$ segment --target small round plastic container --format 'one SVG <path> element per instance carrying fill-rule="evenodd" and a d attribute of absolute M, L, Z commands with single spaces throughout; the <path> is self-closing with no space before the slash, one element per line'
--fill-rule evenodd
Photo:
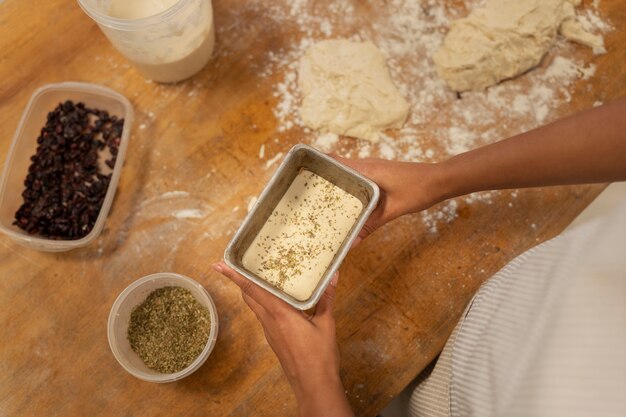
<path fill-rule="evenodd" d="M 156 273 L 142 278 L 129 285 L 118 297 L 112 307 L 108 321 L 108 341 L 113 354 L 122 367 L 132 375 L 142 380 L 158 383 L 174 382 L 191 374 L 201 367 L 210 355 L 215 345 L 219 328 L 217 311 L 214 302 L 204 287 L 194 280 L 185 276 L 173 273 Z M 127 332 L 131 314 L 134 308 L 145 300 L 149 294 L 155 290 L 167 286 L 177 286 L 189 290 L 198 301 L 209 310 L 211 318 L 211 327 L 206 346 L 198 357 L 186 368 L 178 372 L 170 374 L 163 374 L 148 368 L 137 354 L 133 351 L 127 338 Z"/>
<path fill-rule="evenodd" d="M 138 1 L 86 0 L 78 0 L 78 3 L 85 13 L 94 20 L 116 49 L 132 63 L 144 77 L 159 82 L 167 83 L 180 81 L 190 77 L 201 70 L 210 59 L 215 45 L 215 33 L 211 0 L 184 0 L 161 2 Z M 141 6 L 153 7 L 155 14 L 151 15 L 146 10 L 141 10 Z M 170 5 L 164 11 L 159 6 Z"/>
<path fill-rule="evenodd" d="M 48 252 L 60 252 L 86 246 L 98 237 L 102 230 L 114 197 L 124 161 L 133 121 L 133 109 L 131 103 L 125 97 L 113 90 L 100 85 L 78 82 L 66 82 L 45 85 L 34 92 L 23 113 L 9 150 L 0 181 L 0 231 L 21 245 Z M 56 240 L 34 235 L 30 235 L 13 224 L 16 212 L 23 202 L 24 181 L 31 163 L 30 157 L 35 154 L 37 147 L 37 139 L 47 120 L 47 113 L 51 111 L 61 102 L 67 100 L 84 103 L 88 107 L 107 111 L 111 114 L 125 119 L 116 161 L 107 191 L 94 226 L 90 232 L 82 238 L 74 240 Z"/>

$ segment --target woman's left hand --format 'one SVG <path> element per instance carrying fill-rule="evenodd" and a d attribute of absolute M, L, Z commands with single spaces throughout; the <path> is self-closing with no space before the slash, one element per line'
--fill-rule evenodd
<path fill-rule="evenodd" d="M 334 298 L 338 275 L 335 276 L 317 304 L 315 313 L 311 316 L 299 311 L 240 275 L 221 261 L 213 265 L 214 269 L 227 277 L 241 288 L 243 300 L 255 314 L 263 328 L 266 339 L 278 358 L 289 382 L 297 398 L 301 417 L 318 416 L 334 416 L 341 417 L 353 415 L 346 398 L 343 386 L 339 376 L 339 353 L 336 341 L 335 323 L 333 313 Z"/>

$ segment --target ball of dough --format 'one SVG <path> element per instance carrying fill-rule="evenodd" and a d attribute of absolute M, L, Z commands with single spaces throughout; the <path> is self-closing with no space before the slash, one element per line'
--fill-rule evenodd
<path fill-rule="evenodd" d="M 602 38 L 585 32 L 576 20 L 574 6 L 580 4 L 580 0 L 487 0 L 485 7 L 475 10 L 467 17 L 453 22 L 443 45 L 435 54 L 434 59 L 439 76 L 455 91 L 482 90 L 503 80 L 517 76 L 539 64 L 543 56 L 553 44 L 559 31 L 567 38 L 593 47 L 595 52 L 603 52 Z"/>
<path fill-rule="evenodd" d="M 298 83 L 303 95 L 300 113 L 303 122 L 312 129 L 354 137 L 377 142 L 381 131 L 390 128 L 400 128 L 406 119 L 409 105 L 392 82 L 384 56 L 372 42 L 353 42 L 345 40 L 326 40 L 315 44 L 308 49 L 300 62 Z"/>

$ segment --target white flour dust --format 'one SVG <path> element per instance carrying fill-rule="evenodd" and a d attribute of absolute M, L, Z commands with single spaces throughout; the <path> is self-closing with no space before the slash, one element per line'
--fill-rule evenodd
<path fill-rule="evenodd" d="M 276 136 L 257 149 L 260 166 L 271 173 L 284 157 L 284 152 L 295 140 L 310 144 L 323 151 L 354 158 L 379 157 L 403 161 L 434 162 L 542 125 L 559 117 L 559 106 L 571 100 L 573 83 L 599 76 L 593 61 L 585 62 L 577 52 L 583 48 L 559 39 L 541 66 L 520 77 L 490 88 L 486 93 L 464 93 L 459 97 L 438 78 L 432 57 L 443 41 L 451 21 L 468 14 L 481 0 L 466 0 L 466 7 L 448 6 L 436 0 L 388 0 L 372 15 L 375 4 L 353 0 L 335 0 L 330 5 L 302 0 L 277 0 L 269 4 L 253 0 L 224 13 L 221 23 L 216 27 L 220 42 L 211 63 L 215 71 L 176 85 L 163 85 L 146 80 L 150 88 L 152 107 L 137 114 L 137 133 L 141 139 L 148 139 L 158 123 L 165 123 L 161 116 L 174 99 L 201 100 L 209 80 L 234 56 L 257 73 L 260 88 L 271 84 L 273 113 L 277 123 Z M 409 118 L 402 129 L 386 132 L 377 145 L 331 134 L 320 134 L 304 127 L 299 116 L 300 95 L 297 84 L 297 69 L 300 58 L 309 46 L 320 40 L 334 38 L 370 40 L 385 54 L 393 81 L 411 106 Z M 172 190 L 146 199 L 136 210 L 137 222 L 149 225 L 156 219 L 166 241 L 197 222 L 208 222 L 217 211 L 203 198 L 182 190 Z M 438 224 L 454 221 L 460 204 L 491 204 L 495 196 L 507 195 L 514 202 L 516 192 L 484 192 L 446 202 L 421 214 L 424 225 L 430 232 L 436 232 Z M 276 35 L 276 47 L 269 47 L 261 64 L 255 61 L 238 29 L 250 16 L 269 33 Z M 584 28 L 595 34 L 603 34 L 614 29 L 599 11 L 599 0 L 594 0 L 577 9 L 577 13 Z M 251 195 L 241 207 L 226 216 L 216 216 L 208 233 L 212 239 L 234 232 L 246 208 L 250 210 L 255 203 Z M 120 57 L 102 58 L 96 56 L 105 71 L 131 67 Z M 112 88 L 125 90 L 124 77 L 112 79 Z M 161 154 L 156 149 L 152 154 L 158 162 Z M 141 150 L 151 141 L 141 140 Z"/>
<path fill-rule="evenodd" d="M 188 219 L 192 218 L 199 219 L 205 217 L 205 213 L 203 211 L 196 209 L 184 209 L 180 210 L 177 210 L 172 213 L 172 216 L 178 219 Z"/>
<path fill-rule="evenodd" d="M 136 217 L 142 220 L 151 221 L 158 219 L 163 222 L 192 219 L 202 219 L 216 210 L 208 204 L 200 196 L 194 196 L 186 191 L 176 190 L 165 192 L 147 199 L 141 203 L 135 212 Z"/>
<path fill-rule="evenodd" d="M 270 159 L 266 162 L 265 167 L 267 169 L 274 165 L 277 162 L 283 157 L 283 153 L 282 152 L 278 152 L 274 157 Z"/>
<path fill-rule="evenodd" d="M 571 88 L 576 81 L 589 79 L 595 75 L 596 68 L 593 62 L 585 62 L 573 56 L 580 47 L 559 39 L 541 66 L 516 79 L 504 82 L 482 93 L 453 93 L 437 75 L 432 57 L 442 43 L 451 21 L 464 16 L 480 2 L 469 0 L 465 10 L 449 7 L 435 0 L 390 0 L 378 11 L 374 22 L 360 18 L 358 2 L 345 0 L 334 1 L 329 9 L 321 9 L 304 0 L 277 2 L 262 12 L 276 25 L 291 25 L 300 32 L 289 48 L 269 51 L 266 57 L 270 64 L 262 70 L 260 84 L 273 79 L 273 92 L 276 102 L 273 112 L 277 120 L 278 140 L 293 135 L 325 152 L 335 152 L 343 156 L 363 158 L 371 156 L 404 161 L 434 162 L 548 123 L 559 117 L 558 108 L 571 100 Z M 300 95 L 297 84 L 297 71 L 299 60 L 309 46 L 319 40 L 339 37 L 357 40 L 372 40 L 388 58 L 388 65 L 394 82 L 411 105 L 409 119 L 402 129 L 387 132 L 378 144 L 313 132 L 304 126 L 299 116 Z M 421 214 L 424 222 L 430 232 L 437 232 L 437 223 L 453 221 L 456 216 L 458 201 L 449 201 Z M 599 0 L 577 10 L 584 28 L 598 35 L 613 29 L 599 14 Z M 481 193 L 457 199 L 467 204 L 490 203 L 492 196 L 502 193 Z M 281 152 L 266 161 L 265 167 L 270 168 L 283 156 Z"/>

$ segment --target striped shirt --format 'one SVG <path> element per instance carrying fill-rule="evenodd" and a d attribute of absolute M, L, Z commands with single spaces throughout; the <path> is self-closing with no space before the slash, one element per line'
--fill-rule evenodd
<path fill-rule="evenodd" d="M 615 416 L 626 417 L 626 200 L 611 215 L 580 226 L 519 256 L 481 286 L 447 343 L 434 368 L 426 371 L 410 399 L 410 416 Z"/>

